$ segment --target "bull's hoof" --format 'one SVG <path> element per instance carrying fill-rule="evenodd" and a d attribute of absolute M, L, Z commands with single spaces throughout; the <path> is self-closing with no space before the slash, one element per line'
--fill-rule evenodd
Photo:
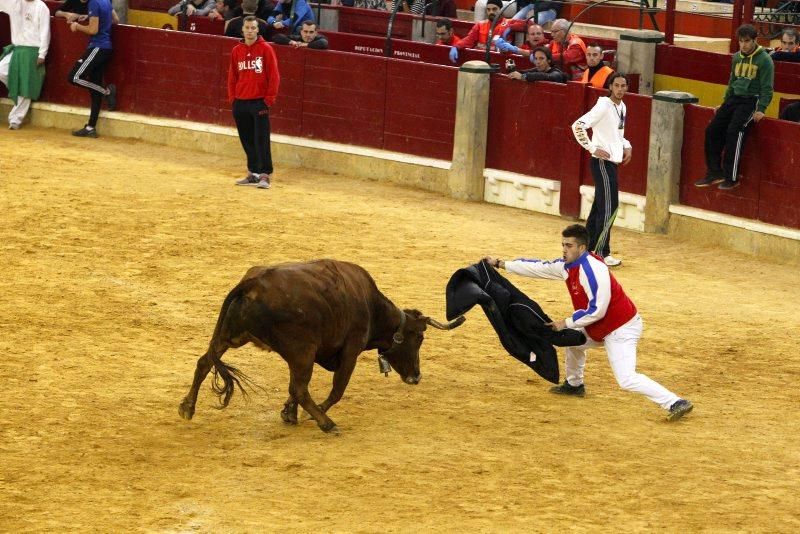
<path fill-rule="evenodd" d="M 298 423 L 296 411 L 291 411 L 285 408 L 280 413 L 282 419 L 285 423 L 292 424 L 296 424 Z"/>
<path fill-rule="evenodd" d="M 333 421 L 329 421 L 331 422 L 321 425 L 320 426 L 321 430 L 327 433 L 335 435 L 339 435 L 340 433 L 339 429 Z"/>
<path fill-rule="evenodd" d="M 195 411 L 195 407 L 188 402 L 188 400 L 184 399 L 179 406 L 179 411 L 178 409 L 179 414 L 183 419 L 187 420 L 191 420 L 193 416 Z"/>

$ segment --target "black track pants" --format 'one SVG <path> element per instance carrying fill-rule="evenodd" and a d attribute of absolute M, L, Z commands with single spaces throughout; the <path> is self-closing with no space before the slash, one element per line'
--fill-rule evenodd
<path fill-rule="evenodd" d="M 74 65 L 68 76 L 69 83 L 85 88 L 89 91 L 91 100 L 91 110 L 88 125 L 92 127 L 96 126 L 103 98 L 106 94 L 106 88 L 102 85 L 104 73 L 113 53 L 112 49 L 103 49 L 94 47 L 87 49 Z"/>
<path fill-rule="evenodd" d="M 594 251 L 602 257 L 610 256 L 610 240 L 611 228 L 618 206 L 619 200 L 617 170 L 617 164 L 602 159 L 591 157 L 590 166 L 595 186 L 595 197 L 586 224 L 589 236 L 589 250 Z"/>
<path fill-rule="evenodd" d="M 236 99 L 233 104 L 233 115 L 237 128 L 240 140 L 247 157 L 247 164 L 249 172 L 256 174 L 272 174 L 273 168 L 271 155 L 269 109 L 263 99 L 243 100 Z"/>
<path fill-rule="evenodd" d="M 705 132 L 705 152 L 707 169 L 708 173 L 724 177 L 728 181 L 737 181 L 738 169 L 745 139 L 752 123 L 757 104 L 757 97 L 751 97 L 731 96 L 725 100 L 716 113 Z"/>

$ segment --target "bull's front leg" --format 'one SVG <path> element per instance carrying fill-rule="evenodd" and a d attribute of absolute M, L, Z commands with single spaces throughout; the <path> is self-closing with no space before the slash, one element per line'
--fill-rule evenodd
<path fill-rule="evenodd" d="M 290 395 L 286 402 L 285 402 L 283 410 L 281 412 L 281 417 L 284 422 L 291 424 L 298 424 L 298 403 L 294 399 L 290 391 Z"/>
<path fill-rule="evenodd" d="M 339 368 L 334 372 L 332 383 L 332 388 L 328 398 L 319 405 L 321 411 L 326 412 L 334 405 L 340 401 L 346 389 L 355 367 L 360 350 L 360 346 L 355 347 L 349 346 L 342 350 Z"/>
<path fill-rule="evenodd" d="M 338 429 L 335 424 L 317 405 L 311 397 L 308 391 L 308 387 L 313 369 L 313 358 L 308 365 L 300 365 L 290 366 L 290 395 L 301 407 L 315 419 L 321 430 L 338 434 Z"/>

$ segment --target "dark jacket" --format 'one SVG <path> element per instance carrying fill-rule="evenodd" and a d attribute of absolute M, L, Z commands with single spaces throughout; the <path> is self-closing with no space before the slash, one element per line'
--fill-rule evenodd
<path fill-rule="evenodd" d="M 548 71 L 542 72 L 536 69 L 521 71 L 521 73 L 524 79 L 529 82 L 538 81 L 547 81 L 561 83 L 565 83 L 569 80 L 562 71 L 555 67 L 551 67 Z"/>
<path fill-rule="evenodd" d="M 455 319 L 479 303 L 497 333 L 504 348 L 515 358 L 529 367 L 543 378 L 554 383 L 559 383 L 559 372 L 557 354 L 554 346 L 576 346 L 586 343 L 586 337 L 578 331 L 569 329 L 555 332 L 544 324 L 552 321 L 537 303 L 526 296 L 485 261 L 454 272 L 446 286 L 447 320 Z M 535 360 L 531 361 L 532 352 Z"/>
<path fill-rule="evenodd" d="M 277 44 L 286 45 L 290 43 L 291 41 L 302 42 L 302 37 L 299 35 L 293 35 L 289 36 L 278 33 L 273 36 L 272 41 Z M 322 34 L 317 34 L 313 40 L 308 44 L 308 48 L 321 50 L 328 49 L 329 45 L 327 40 Z"/>

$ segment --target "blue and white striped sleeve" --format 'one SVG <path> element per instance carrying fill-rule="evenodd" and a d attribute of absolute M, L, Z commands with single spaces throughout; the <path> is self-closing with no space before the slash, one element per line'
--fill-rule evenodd
<path fill-rule="evenodd" d="M 534 259 L 517 259 L 515 260 L 505 261 L 505 270 L 518 275 L 536 278 L 559 280 L 565 280 L 567 277 L 567 272 L 564 266 L 564 259 L 558 259 L 550 261 L 545 261 Z"/>
<path fill-rule="evenodd" d="M 571 317 L 566 319 L 566 327 L 571 328 L 579 328 L 588 326 L 605 317 L 611 298 L 611 289 L 610 278 L 607 265 L 590 256 L 581 262 L 579 278 L 580 283 L 586 294 L 588 301 L 587 308 L 580 310 L 576 310 Z"/>

